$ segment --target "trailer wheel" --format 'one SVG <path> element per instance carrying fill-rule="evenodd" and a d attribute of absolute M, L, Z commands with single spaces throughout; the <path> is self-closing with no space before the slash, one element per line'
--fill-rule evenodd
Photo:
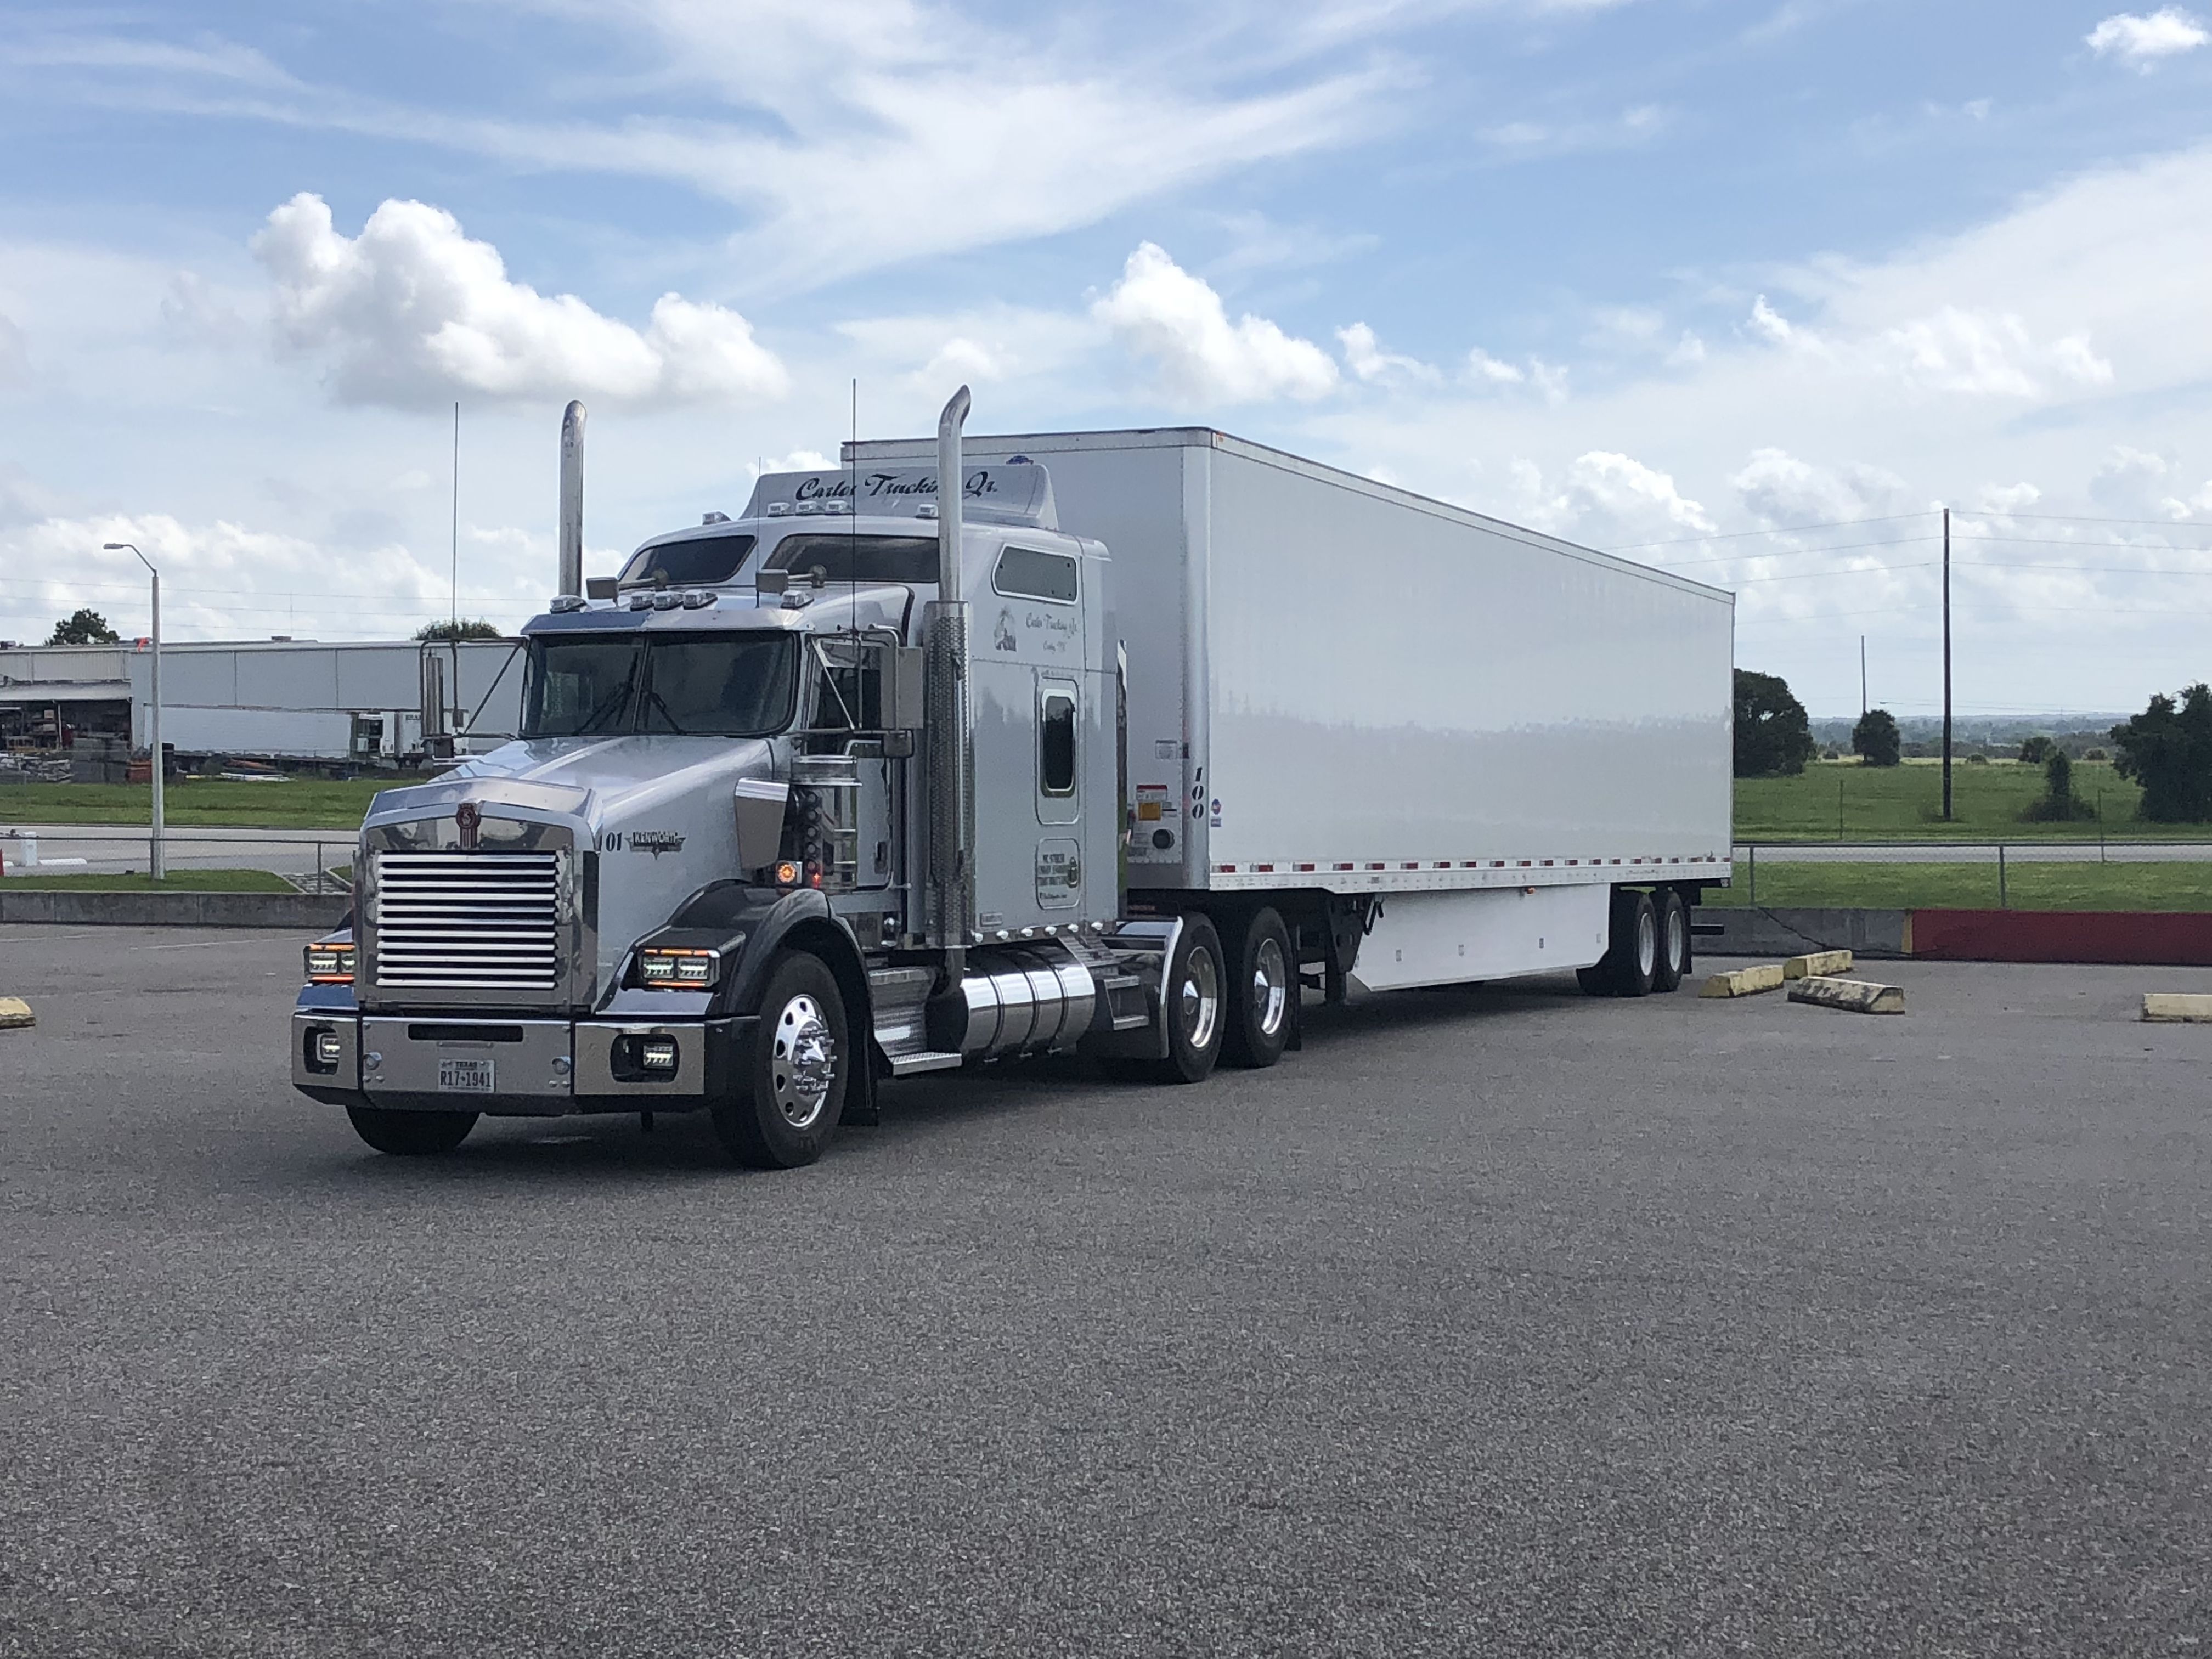
<path fill-rule="evenodd" d="M 470 1134 L 480 1115 L 471 1112 L 429 1111 L 349 1106 L 346 1109 L 353 1127 L 363 1141 L 378 1152 L 399 1156 L 434 1155 L 453 1152 Z"/>
<path fill-rule="evenodd" d="M 1671 993 L 1678 989 L 1690 971 L 1692 957 L 1688 910 L 1678 889 L 1662 888 L 1655 896 L 1656 952 L 1652 988 L 1658 993 Z"/>
<path fill-rule="evenodd" d="M 1638 890 L 1616 889 L 1612 895 L 1607 956 L 1594 969 L 1583 970 L 1583 988 L 1589 990 L 1591 976 L 1601 981 L 1603 994 L 1626 997 L 1642 997 L 1653 990 L 1659 952 L 1659 933 L 1656 910 L 1650 894 Z"/>
<path fill-rule="evenodd" d="M 847 1018 L 836 975 L 818 957 L 797 950 L 785 952 L 771 964 L 761 1004 L 748 1080 L 736 1091 L 710 1102 L 710 1115 L 717 1137 L 734 1161 L 756 1169 L 793 1169 L 813 1163 L 822 1155 L 841 1121 L 851 1060 L 842 1040 Z"/>
<path fill-rule="evenodd" d="M 1185 916 L 1182 931 L 1162 983 L 1162 1015 L 1167 1027 L 1168 1054 L 1161 1060 L 1142 1063 L 1144 1074 L 1157 1081 L 1182 1084 L 1201 1082 L 1211 1073 L 1220 1054 L 1229 1010 L 1229 992 L 1219 937 L 1211 920 L 1194 912 Z"/>
<path fill-rule="evenodd" d="M 1255 1069 L 1273 1066 L 1286 1047 L 1295 1012 L 1292 1000 L 1299 993 L 1289 932 L 1278 911 L 1265 906 L 1249 916 L 1229 971 L 1229 1016 L 1223 1036 L 1224 1056 L 1236 1065 Z"/>

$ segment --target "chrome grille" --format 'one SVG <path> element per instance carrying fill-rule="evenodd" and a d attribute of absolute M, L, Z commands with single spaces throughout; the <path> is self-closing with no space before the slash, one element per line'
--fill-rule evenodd
<path fill-rule="evenodd" d="M 379 988 L 552 990 L 556 980 L 560 872 L 558 852 L 491 853 L 386 851 L 375 853 L 374 974 Z"/>

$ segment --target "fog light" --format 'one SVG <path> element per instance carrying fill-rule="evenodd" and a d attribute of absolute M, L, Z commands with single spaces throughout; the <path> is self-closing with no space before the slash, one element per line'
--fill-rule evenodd
<path fill-rule="evenodd" d="M 307 981 L 315 983 L 352 983 L 356 976 L 356 951 L 352 944 L 317 943 L 305 948 L 305 972 Z"/>
<path fill-rule="evenodd" d="M 641 1043 L 640 1053 L 641 1062 L 648 1071 L 673 1072 L 678 1063 L 678 1046 L 673 1037 L 648 1037 Z"/>
<path fill-rule="evenodd" d="M 316 1032 L 314 1042 L 314 1054 L 319 1063 L 334 1069 L 342 1057 L 343 1045 L 337 1032 L 325 1030 Z"/>

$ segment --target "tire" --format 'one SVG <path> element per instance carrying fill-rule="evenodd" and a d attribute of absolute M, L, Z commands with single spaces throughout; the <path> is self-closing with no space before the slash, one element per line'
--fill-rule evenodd
<path fill-rule="evenodd" d="M 1169 1054 L 1164 1058 L 1146 1063 L 1145 1071 L 1154 1081 L 1194 1085 L 1209 1076 L 1218 1059 L 1230 1011 L 1223 951 L 1218 933 L 1209 919 L 1195 913 L 1188 915 L 1162 986 L 1163 1018 L 1167 1026 Z"/>
<path fill-rule="evenodd" d="M 478 1120 L 477 1113 L 419 1110 L 349 1106 L 346 1109 L 353 1127 L 363 1141 L 380 1152 L 400 1156 L 441 1155 L 455 1150 L 470 1133 Z"/>
<path fill-rule="evenodd" d="M 1638 890 L 1616 889 L 1611 902 L 1608 952 L 1600 967 L 1604 969 L 1612 995 L 1625 997 L 1643 997 L 1653 990 L 1658 953 L 1657 914 L 1650 894 Z"/>
<path fill-rule="evenodd" d="M 1284 1052 L 1291 1033 L 1299 988 L 1289 931 L 1278 911 L 1265 906 L 1249 917 L 1227 970 L 1229 998 L 1228 1017 L 1223 1034 L 1222 1056 L 1232 1064 L 1255 1070 L 1273 1066 Z"/>
<path fill-rule="evenodd" d="M 784 952 L 769 967 L 746 1075 L 736 1091 L 710 1102 L 710 1116 L 717 1137 L 733 1160 L 751 1168 L 787 1170 L 808 1165 L 822 1157 L 841 1120 L 851 1066 L 846 1015 L 836 976 L 820 958 L 802 950 Z"/>
<path fill-rule="evenodd" d="M 1677 990 L 1691 970 L 1692 954 L 1688 909 L 1678 889 L 1665 888 L 1655 895 L 1656 942 L 1653 988 L 1656 993 L 1668 994 Z"/>

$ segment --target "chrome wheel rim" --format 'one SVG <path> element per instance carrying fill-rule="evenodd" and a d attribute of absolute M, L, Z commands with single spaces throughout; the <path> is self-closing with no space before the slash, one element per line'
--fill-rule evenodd
<path fill-rule="evenodd" d="M 836 1075 L 836 1042 L 817 1000 L 804 992 L 787 1000 L 773 1029 L 770 1086 L 779 1114 L 792 1128 L 803 1131 L 813 1126 L 823 1111 Z"/>
<path fill-rule="evenodd" d="M 1654 974 L 1656 967 L 1657 941 L 1656 919 L 1650 909 L 1642 909 L 1638 914 L 1637 929 L 1638 966 L 1639 974 L 1648 975 Z"/>
<path fill-rule="evenodd" d="M 1255 954 L 1252 979 L 1253 1006 L 1257 1012 L 1259 1030 L 1262 1035 L 1270 1038 L 1281 1028 L 1286 1013 L 1288 1000 L 1288 975 L 1279 939 L 1271 937 L 1262 941 Z"/>
<path fill-rule="evenodd" d="M 1219 974 L 1212 952 L 1200 945 L 1188 951 L 1177 994 L 1178 1017 L 1188 1043 L 1194 1049 L 1203 1051 L 1212 1044 L 1218 1023 L 1220 997 Z"/>
<path fill-rule="evenodd" d="M 1667 927 L 1668 965 L 1670 972 L 1678 974 L 1684 969 L 1687 958 L 1687 921 L 1686 913 L 1677 908 L 1669 911 Z"/>

